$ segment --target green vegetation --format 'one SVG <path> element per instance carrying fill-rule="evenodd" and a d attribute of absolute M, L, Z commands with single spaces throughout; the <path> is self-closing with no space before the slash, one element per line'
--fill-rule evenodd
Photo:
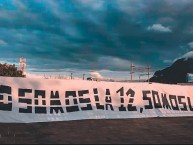
<path fill-rule="evenodd" d="M 0 76 L 4 76 L 15 77 L 25 77 L 22 75 L 22 71 L 21 70 L 17 70 L 17 68 L 14 63 L 13 65 L 8 64 L 4 63 L 6 64 L 1 64 L 0 62 Z"/>

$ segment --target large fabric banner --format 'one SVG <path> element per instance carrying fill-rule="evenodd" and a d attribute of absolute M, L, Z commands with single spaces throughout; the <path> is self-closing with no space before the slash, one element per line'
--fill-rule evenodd
<path fill-rule="evenodd" d="M 187 116 L 193 116 L 193 86 L 177 85 L 173 85 L 154 83 L 149 84 L 148 82 L 140 83 L 102 82 L 82 80 L 70 80 L 48 79 L 36 79 L 22 78 L 0 77 L 0 122 L 12 123 L 10 122 L 19 123 L 42 122 L 75 120 L 88 119 L 107 119 L 130 118 L 160 117 Z"/>

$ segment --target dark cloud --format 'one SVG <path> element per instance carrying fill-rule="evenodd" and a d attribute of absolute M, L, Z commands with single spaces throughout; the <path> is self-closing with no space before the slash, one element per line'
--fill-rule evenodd
<path fill-rule="evenodd" d="M 114 0 L 110 1 L 102 0 L 62 0 L 58 1 L 48 0 L 36 0 L 32 1 L 22 0 L 15 0 L 7 1 L 1 0 L 0 11 L 0 46 L 2 58 L 15 58 L 23 56 L 28 58 L 28 65 L 35 69 L 41 68 L 46 69 L 60 68 L 85 69 L 103 69 L 128 71 L 131 62 L 140 65 L 146 65 L 150 64 L 155 69 L 166 66 L 172 60 L 193 49 L 187 44 L 191 44 L 193 32 L 193 1 L 191 0 L 138 0 Z"/>

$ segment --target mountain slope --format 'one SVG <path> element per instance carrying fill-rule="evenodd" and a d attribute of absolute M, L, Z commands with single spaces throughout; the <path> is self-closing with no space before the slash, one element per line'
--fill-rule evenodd
<path fill-rule="evenodd" d="M 162 70 L 156 71 L 153 77 L 151 79 L 150 77 L 150 82 L 155 82 L 171 84 L 184 83 L 188 82 L 187 81 L 187 73 L 193 73 L 193 58 L 191 54 L 193 54 L 191 51 L 190 53 L 188 53 L 181 58 L 180 58 L 174 62 L 171 66 L 166 68 Z"/>

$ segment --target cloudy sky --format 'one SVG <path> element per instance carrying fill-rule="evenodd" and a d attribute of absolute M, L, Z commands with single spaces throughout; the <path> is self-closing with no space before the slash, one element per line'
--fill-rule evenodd
<path fill-rule="evenodd" d="M 151 64 L 152 72 L 158 69 L 162 69 L 171 64 L 173 60 L 193 50 L 193 0 L 0 0 L 0 48 L 1 52 L 0 63 L 18 63 L 19 58 L 23 56 L 27 58 L 27 72 L 50 72 L 54 71 L 59 72 L 67 72 L 71 70 L 85 71 L 94 70 L 101 72 L 108 76 L 113 76 L 113 72 L 119 72 L 120 78 L 124 74 L 129 76 L 129 68 L 131 62 L 137 66 L 144 67 Z"/>

